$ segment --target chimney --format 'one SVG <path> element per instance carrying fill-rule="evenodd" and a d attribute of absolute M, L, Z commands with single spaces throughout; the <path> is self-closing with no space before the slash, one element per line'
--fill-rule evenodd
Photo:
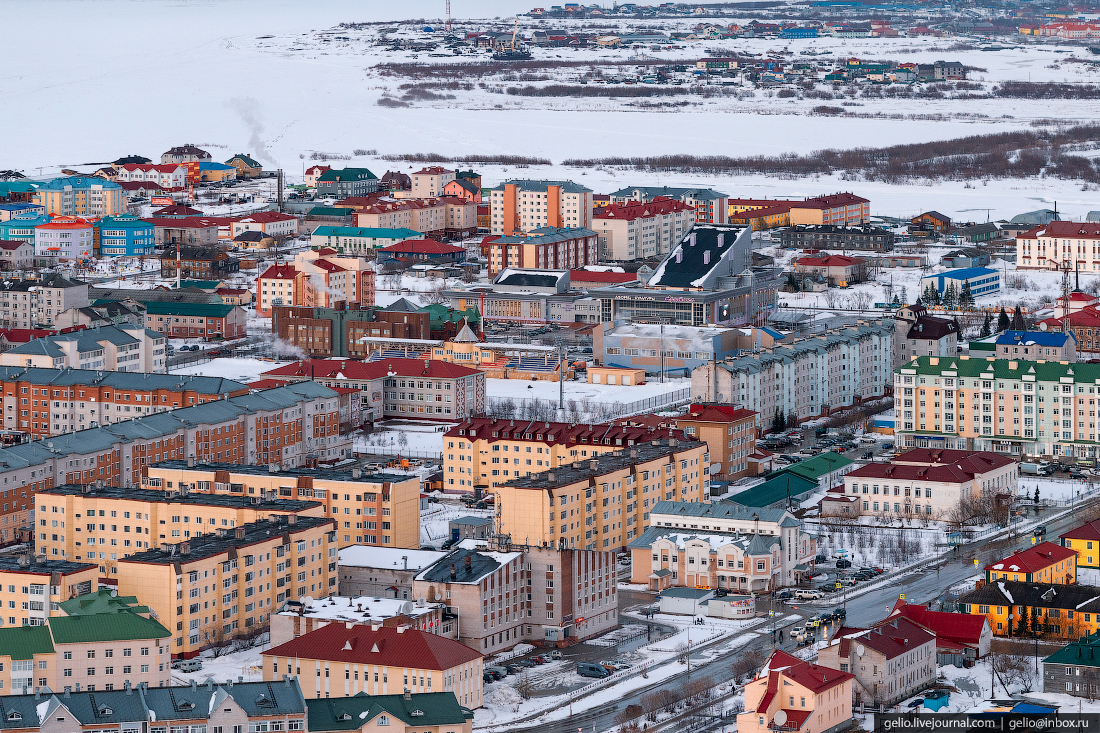
<path fill-rule="evenodd" d="M 450 569 L 450 580 L 455 581 L 457 576 L 456 575 L 456 568 L 454 564 L 451 564 Z"/>
<path fill-rule="evenodd" d="M 193 456 L 187 458 L 187 467 L 190 468 L 194 468 L 195 464 L 195 460 Z"/>
<path fill-rule="evenodd" d="M 694 247 L 696 244 L 696 234 L 697 233 L 693 232 L 689 235 L 689 238 L 690 246 Z"/>
<path fill-rule="evenodd" d="M 472 568 L 472 561 L 471 556 L 467 555 L 464 562 L 465 568 L 467 572 L 471 572 Z"/>
<path fill-rule="evenodd" d="M 411 699 L 411 693 L 409 689 L 408 688 L 404 688 L 403 692 L 403 696 L 406 701 L 412 700 Z"/>
<path fill-rule="evenodd" d="M 290 513 L 287 518 L 288 525 L 296 525 L 297 517 L 296 513 Z"/>
<path fill-rule="evenodd" d="M 557 482 L 556 481 L 556 474 L 553 472 L 549 472 L 548 475 L 548 482 L 552 484 Z"/>
<path fill-rule="evenodd" d="M 180 555 L 190 555 L 190 542 L 184 542 L 180 544 Z"/>
<path fill-rule="evenodd" d="M 706 265 L 710 264 L 710 250 L 705 250 L 703 254 L 703 264 Z"/>
<path fill-rule="evenodd" d="M 197 682 L 198 681 L 193 678 L 192 677 L 191 683 L 191 687 L 192 691 L 197 691 Z"/>
<path fill-rule="evenodd" d="M 236 527 L 234 533 L 235 539 L 242 540 L 245 538 L 245 527 Z"/>
<path fill-rule="evenodd" d="M 593 459 L 589 461 L 589 467 L 591 471 L 595 472 L 598 468 L 598 460 Z"/>

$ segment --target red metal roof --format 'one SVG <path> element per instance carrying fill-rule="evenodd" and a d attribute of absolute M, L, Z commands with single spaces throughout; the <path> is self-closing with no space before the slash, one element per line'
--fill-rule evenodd
<path fill-rule="evenodd" d="M 951 483 L 961 483 L 972 480 L 977 476 L 1014 462 L 1010 457 L 989 452 L 978 452 L 962 457 L 945 464 L 916 464 L 917 457 L 909 457 L 910 463 L 869 463 L 847 474 L 854 478 L 908 480 Z M 905 460 L 908 453 L 895 460 Z"/>
<path fill-rule="evenodd" d="M 235 220 L 239 223 L 267 223 L 281 221 L 296 220 L 295 216 L 275 211 L 264 211 L 255 213 Z"/>
<path fill-rule="evenodd" d="M 1017 235 L 1017 239 L 1023 238 L 1028 239 L 1036 239 L 1040 236 L 1060 238 L 1076 238 L 1093 239 L 1100 238 L 1100 223 L 1054 220 L 1045 225 L 1034 227 L 1026 232 Z"/>
<path fill-rule="evenodd" d="M 811 266 L 846 267 L 866 261 L 862 258 L 845 256 L 841 255 L 827 255 L 822 257 L 805 257 L 794 260 L 796 265 Z"/>
<path fill-rule="evenodd" d="M 680 421 L 726 423 L 753 420 L 757 414 L 757 412 L 741 408 L 736 408 L 731 411 L 721 410 L 713 406 L 704 406 L 699 409 L 694 408 L 687 414 L 676 419 Z"/>
<path fill-rule="evenodd" d="M 263 656 L 321 660 L 333 662 L 407 668 L 413 664 L 416 668 L 443 671 L 478 660 L 482 657 L 480 653 L 457 641 L 432 633 L 401 627 L 354 625 L 349 629 L 345 623 L 332 623 L 264 652 Z"/>
<path fill-rule="evenodd" d="M 974 614 L 952 613 L 931 611 L 925 605 L 909 604 L 902 600 L 898 600 L 891 611 L 890 617 L 901 615 L 928 629 L 936 635 L 938 639 L 944 639 L 976 647 L 980 642 L 984 629 L 989 622 L 985 616 Z"/>
<path fill-rule="evenodd" d="M 1033 573 L 1037 572 L 1055 563 L 1060 562 L 1076 555 L 1076 551 L 1061 546 L 1052 542 L 1043 542 L 1025 549 L 985 567 L 985 571 Z"/>
<path fill-rule="evenodd" d="M 441 255 L 465 252 L 464 248 L 435 241 L 428 239 L 411 239 L 381 248 L 384 251 L 398 253 L 431 254 Z"/>
<path fill-rule="evenodd" d="M 1100 541 L 1100 519 L 1088 521 L 1060 535 L 1060 539 L 1069 539 L 1096 540 Z"/>
<path fill-rule="evenodd" d="M 593 424 L 573 424 L 569 423 L 475 417 L 464 420 L 444 434 L 447 438 L 483 439 L 492 442 L 499 440 L 620 446 L 628 446 L 640 442 L 673 437 L 680 438 L 683 434 L 678 430 L 644 425 L 615 423 Z"/>
<path fill-rule="evenodd" d="M 154 211 L 152 217 L 166 217 L 173 216 L 196 217 L 201 217 L 203 212 L 193 208 L 183 205 L 173 205 Z"/>
<path fill-rule="evenodd" d="M 694 211 L 693 207 L 676 200 L 666 197 L 659 196 L 646 203 L 636 202 L 621 204 L 614 204 L 598 209 L 593 218 L 598 219 L 613 219 L 630 221 L 664 215 L 681 211 Z"/>
<path fill-rule="evenodd" d="M 809 198 L 807 198 L 803 204 L 796 204 L 795 208 L 809 208 L 805 205 L 819 206 L 823 208 L 832 208 L 857 204 L 869 203 L 869 200 L 850 193 L 840 193 Z"/>
<path fill-rule="evenodd" d="M 625 273 L 605 271 L 575 270 L 570 270 L 570 282 L 588 282 L 611 283 L 633 282 L 637 279 L 637 275 L 633 273 Z"/>
<path fill-rule="evenodd" d="M 772 675 L 781 674 L 816 693 L 821 693 L 854 678 L 852 674 L 817 665 L 795 657 L 781 650 L 775 650 L 763 669 L 769 673 L 769 687 L 757 710 L 765 708 L 764 700 L 768 700 L 770 695 L 774 695 L 772 688 Z"/>

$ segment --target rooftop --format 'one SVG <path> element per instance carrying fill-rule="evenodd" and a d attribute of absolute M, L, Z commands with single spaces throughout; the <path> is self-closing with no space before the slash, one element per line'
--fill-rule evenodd
<path fill-rule="evenodd" d="M 363 472 L 357 477 L 353 474 L 354 466 L 342 469 L 313 467 L 307 468 L 281 468 L 273 473 L 267 465 L 246 465 L 212 462 L 189 464 L 186 459 L 175 459 L 152 464 L 158 469 L 216 472 L 221 471 L 233 475 L 277 475 L 295 478 L 304 477 L 330 481 L 339 481 L 359 483 L 397 483 L 416 478 L 405 474 L 369 473 Z M 315 502 L 299 502 L 311 505 Z"/>
<path fill-rule="evenodd" d="M 461 547 L 452 550 L 444 557 L 418 574 L 415 580 L 441 583 L 476 584 L 495 571 L 522 556 L 522 552 L 494 552 Z"/>
<path fill-rule="evenodd" d="M 143 502 L 236 508 L 255 506 L 262 509 L 290 513 L 294 513 L 321 506 L 321 502 L 274 498 L 265 498 L 261 496 L 241 496 L 200 492 L 181 492 L 140 488 L 98 487 L 91 485 L 64 484 L 56 487 L 40 489 L 36 492 L 36 496 L 50 495 L 65 496 L 85 495 L 91 498 L 110 500 L 123 500 Z M 164 466 L 164 463 L 154 465 Z"/>
<path fill-rule="evenodd" d="M 446 552 L 395 548 L 388 548 L 360 545 L 353 545 L 339 549 L 339 566 L 344 567 L 361 567 L 396 570 L 420 571 L 436 562 L 446 555 Z"/>
<path fill-rule="evenodd" d="M 356 625 L 349 629 L 346 624 L 327 625 L 286 643 L 262 652 L 262 656 L 326 660 L 338 663 L 363 664 L 407 668 L 411 660 L 416 660 L 417 667 L 423 669 L 446 670 L 481 659 L 480 653 L 456 641 L 431 633 L 399 627 Z"/>
<path fill-rule="evenodd" d="M 1076 556 L 1075 550 L 1066 548 L 1052 542 L 1044 542 L 1026 548 L 992 564 L 985 566 L 984 571 L 1019 573 L 1034 573 L 1050 566 Z"/>
<path fill-rule="evenodd" d="M 121 562 L 152 564 L 188 563 L 222 555 L 283 535 L 290 535 L 318 528 L 328 531 L 335 530 L 335 520 L 321 517 L 294 517 L 270 515 L 268 520 L 239 525 L 233 531 L 222 534 L 209 534 L 196 537 L 178 544 L 169 544 L 132 554 L 122 559 Z"/>

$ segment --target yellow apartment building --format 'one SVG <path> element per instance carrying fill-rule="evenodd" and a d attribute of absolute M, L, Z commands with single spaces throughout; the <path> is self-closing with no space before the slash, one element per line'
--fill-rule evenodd
<path fill-rule="evenodd" d="M 103 576 L 118 575 L 118 560 L 164 543 L 176 543 L 266 519 L 272 515 L 325 516 L 324 506 L 320 502 L 285 499 L 269 495 L 249 497 L 174 490 L 138 489 L 68 484 L 39 491 L 34 497 L 37 518 L 36 545 L 39 552 L 48 557 L 80 560 L 98 564 Z"/>
<path fill-rule="evenodd" d="M 0 619 L 8 626 L 43 625 L 48 617 L 63 615 L 58 604 L 75 596 L 97 591 L 99 574 L 97 565 L 60 560 L 50 560 L 41 555 L 11 553 L 0 555 Z"/>
<path fill-rule="evenodd" d="M 1077 554 L 1075 550 L 1050 542 L 1041 542 L 995 562 L 985 567 L 986 579 L 990 583 L 1000 580 L 1006 580 L 1041 583 L 1070 584 L 1077 582 Z"/>
<path fill-rule="evenodd" d="M 250 637 L 267 630 L 270 615 L 286 602 L 308 595 L 315 597 L 336 592 L 337 550 L 332 518 L 283 516 L 273 514 L 267 519 L 174 543 L 163 543 L 118 561 L 118 593 L 137 596 L 172 633 L 172 658 L 192 658 L 208 647 L 224 645 L 232 639 Z"/>
<path fill-rule="evenodd" d="M 482 653 L 452 639 L 403 626 L 364 625 L 347 622 L 333 623 L 263 652 L 263 668 L 265 681 L 277 681 L 286 676 L 299 678 L 304 698 L 347 698 L 363 692 L 369 695 L 412 693 L 452 692 L 460 705 L 472 709 L 482 706 Z"/>
<path fill-rule="evenodd" d="M 449 489 L 479 488 L 492 492 L 499 486 L 517 478 L 542 472 L 551 468 L 630 447 L 643 442 L 670 437 L 670 430 L 655 428 L 647 425 L 581 424 L 471 417 L 456 426 L 444 434 L 444 484 Z"/>
<path fill-rule="evenodd" d="M 171 491 L 183 487 L 191 493 L 229 494 L 253 501 L 264 498 L 320 502 L 323 514 L 335 520 L 339 547 L 362 544 L 386 547 L 415 549 L 420 547 L 420 480 L 418 476 L 398 473 L 365 473 L 359 469 L 342 470 L 322 469 L 283 469 L 273 472 L 268 467 L 213 463 L 190 463 L 185 460 L 172 460 L 150 466 L 143 482 L 146 486 Z"/>
<path fill-rule="evenodd" d="M 854 676 L 850 673 L 817 665 L 792 656 L 781 650 L 775 650 L 758 676 L 745 686 L 744 712 L 737 715 L 737 730 L 741 733 L 770 733 L 774 731 L 788 731 L 792 733 L 829 733 L 849 727 L 852 721 L 853 684 Z"/>
<path fill-rule="evenodd" d="M 709 486 L 707 475 L 709 455 L 706 442 L 666 438 L 642 443 L 582 461 L 561 465 L 498 485 L 496 509 L 501 532 L 518 544 L 549 544 L 579 549 L 625 551 L 627 544 L 647 527 L 650 511 L 660 500 L 704 502 Z"/>

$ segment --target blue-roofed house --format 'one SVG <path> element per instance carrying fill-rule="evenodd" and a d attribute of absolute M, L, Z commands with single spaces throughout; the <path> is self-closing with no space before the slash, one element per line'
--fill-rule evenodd
<path fill-rule="evenodd" d="M 1072 331 L 1065 332 L 1055 331 L 1028 331 L 1008 330 L 995 337 L 995 349 L 997 357 L 1009 359 L 1061 361 L 1075 362 L 1077 358 L 1077 346 L 1076 337 Z"/>
<path fill-rule="evenodd" d="M 235 166 L 222 163 L 212 162 L 202 162 L 199 164 L 200 172 L 200 181 L 205 182 L 220 182 L 236 180 L 238 170 Z"/>
<path fill-rule="evenodd" d="M 7 220 L 0 222 L 0 240 L 19 240 L 34 244 L 36 240 L 36 227 L 50 222 L 53 216 L 45 214 L 31 212 L 18 214 Z"/>
<path fill-rule="evenodd" d="M 155 225 L 132 214 L 123 214 L 116 216 L 105 217 L 92 225 L 99 233 L 98 255 L 102 257 L 153 255 L 154 251 Z"/>
<path fill-rule="evenodd" d="M 982 267 L 973 267 L 947 271 L 922 277 L 920 286 L 923 293 L 930 282 L 942 297 L 949 283 L 953 283 L 961 294 L 965 283 L 969 283 L 970 291 L 974 298 L 978 298 L 982 296 L 995 295 L 1001 293 L 1001 274 L 998 270 Z"/>
<path fill-rule="evenodd" d="M 95 177 L 67 176 L 30 184 L 35 189 L 30 201 L 41 206 L 47 214 L 93 218 L 122 214 L 126 208 L 126 193 L 119 183 Z"/>
<path fill-rule="evenodd" d="M 5 222 L 16 216 L 23 215 L 38 215 L 44 213 L 44 207 L 37 204 L 26 202 L 10 202 L 8 203 L 0 203 L 0 222 Z"/>

